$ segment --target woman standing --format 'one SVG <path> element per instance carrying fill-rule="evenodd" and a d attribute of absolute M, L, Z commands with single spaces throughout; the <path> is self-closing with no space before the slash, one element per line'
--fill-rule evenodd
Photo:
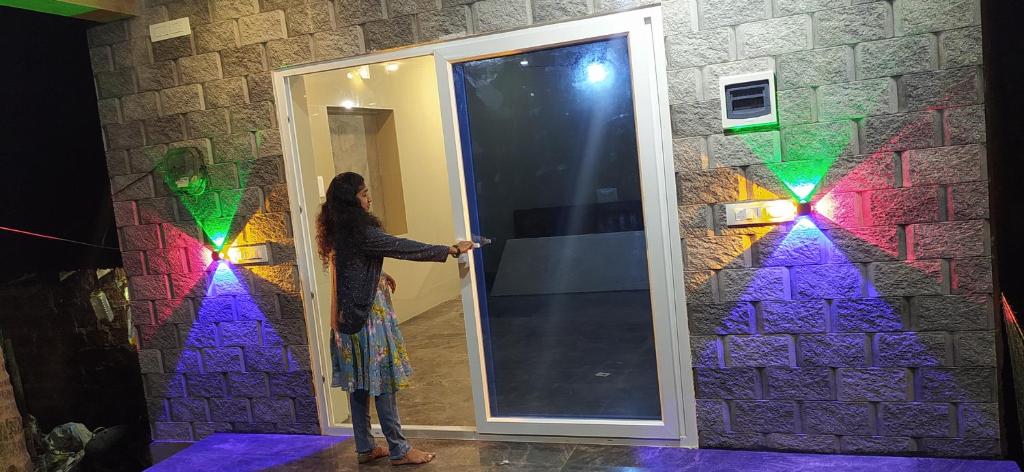
<path fill-rule="evenodd" d="M 472 249 L 473 242 L 462 241 L 452 246 L 426 244 L 389 235 L 382 230 L 380 221 L 370 213 L 371 198 L 362 176 L 350 172 L 337 175 L 331 182 L 317 222 L 318 252 L 324 264 L 330 267 L 332 276 L 332 338 L 330 344 L 333 370 L 332 385 L 349 392 L 353 428 L 359 463 L 366 463 L 388 456 L 394 465 L 429 463 L 436 455 L 411 447 L 403 436 L 395 396 L 398 390 L 407 387 L 412 371 L 390 298 L 396 287 L 395 280 L 382 272 L 383 257 L 417 261 L 443 262 L 449 257 L 455 257 Z M 369 397 L 374 399 L 388 448 L 376 446 L 370 432 Z"/>

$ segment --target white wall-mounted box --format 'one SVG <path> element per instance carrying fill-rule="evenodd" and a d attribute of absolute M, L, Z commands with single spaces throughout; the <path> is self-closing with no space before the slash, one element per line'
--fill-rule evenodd
<path fill-rule="evenodd" d="M 727 131 L 741 131 L 746 128 L 765 128 L 778 127 L 778 110 L 776 99 L 775 74 L 771 71 L 758 72 L 738 75 L 720 77 L 719 83 L 723 129 Z"/>

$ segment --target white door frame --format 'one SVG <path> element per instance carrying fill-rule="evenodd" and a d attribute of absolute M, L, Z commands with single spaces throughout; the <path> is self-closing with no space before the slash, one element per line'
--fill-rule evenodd
<path fill-rule="evenodd" d="M 464 438 L 526 435 L 543 440 L 574 440 L 606 438 L 626 438 L 668 441 L 688 448 L 697 446 L 695 402 L 684 294 L 681 240 L 679 233 L 661 9 L 654 7 L 442 43 L 417 46 L 347 59 L 273 71 L 273 81 L 291 209 L 303 301 L 305 307 L 315 389 L 322 430 L 326 434 L 351 434 L 351 426 L 336 426 L 330 422 L 328 394 L 330 372 L 323 361 L 329 354 L 321 345 L 326 336 L 315 319 L 324 301 L 313 292 L 318 261 L 311 226 L 304 212 L 317 210 L 305 207 L 298 148 L 295 141 L 288 78 L 311 73 L 422 56 L 433 55 L 437 68 L 445 146 L 451 189 L 456 239 L 470 239 L 470 232 L 451 71 L 451 63 L 616 36 L 627 35 L 629 47 L 648 254 L 649 276 L 663 420 L 655 421 L 490 417 L 486 395 L 484 366 L 472 259 L 464 260 L 470 270 L 461 282 L 465 316 L 477 426 L 473 428 L 405 425 L 411 436 Z"/>

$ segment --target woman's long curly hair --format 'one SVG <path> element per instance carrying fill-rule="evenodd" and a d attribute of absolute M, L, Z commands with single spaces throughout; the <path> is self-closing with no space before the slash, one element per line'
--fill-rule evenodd
<path fill-rule="evenodd" d="M 342 253 L 345 249 L 358 247 L 365 235 L 368 227 L 381 227 L 380 221 L 362 207 L 357 195 L 365 186 L 365 180 L 361 175 L 351 172 L 345 172 L 334 177 L 329 186 L 317 220 L 317 235 L 318 253 L 325 267 L 330 264 L 332 256 L 336 253 Z"/>

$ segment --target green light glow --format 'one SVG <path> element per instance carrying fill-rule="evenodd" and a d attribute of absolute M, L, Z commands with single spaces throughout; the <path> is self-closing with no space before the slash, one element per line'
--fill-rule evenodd
<path fill-rule="evenodd" d="M 74 17 L 95 11 L 95 8 L 79 5 L 70 4 L 55 0 L 0 0 L 0 6 L 4 6 L 44 13 L 68 17 Z"/>

